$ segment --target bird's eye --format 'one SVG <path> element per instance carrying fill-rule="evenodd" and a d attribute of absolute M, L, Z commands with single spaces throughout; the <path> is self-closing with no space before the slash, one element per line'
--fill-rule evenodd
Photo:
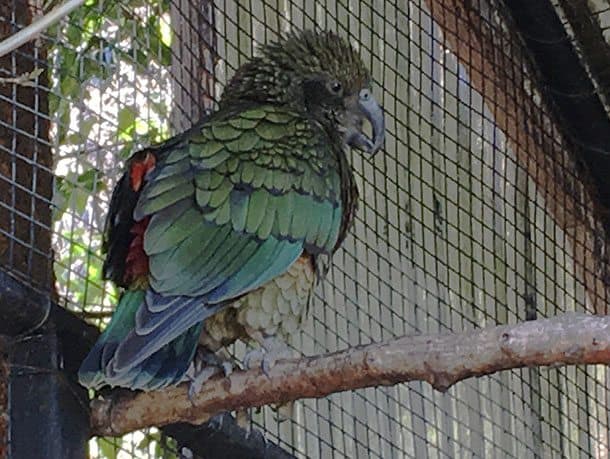
<path fill-rule="evenodd" d="M 371 93 L 369 89 L 367 88 L 363 89 L 362 89 L 359 94 L 359 98 L 363 101 L 367 101 L 370 99 L 371 95 Z"/>
<path fill-rule="evenodd" d="M 342 86 L 340 82 L 338 81 L 332 81 L 330 84 L 330 90 L 335 94 L 340 94 L 342 90 Z"/>

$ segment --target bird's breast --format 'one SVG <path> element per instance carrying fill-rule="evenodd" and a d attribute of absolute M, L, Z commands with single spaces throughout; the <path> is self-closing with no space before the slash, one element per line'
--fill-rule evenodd
<path fill-rule="evenodd" d="M 266 336 L 274 336 L 278 335 L 284 339 L 297 332 L 307 313 L 309 303 L 315 282 L 315 276 L 313 264 L 310 256 L 302 256 L 283 274 L 273 279 L 263 286 L 242 297 L 227 308 L 205 321 L 205 330 L 215 341 L 225 343 L 239 339 L 248 339 L 246 329 L 259 331 Z"/>

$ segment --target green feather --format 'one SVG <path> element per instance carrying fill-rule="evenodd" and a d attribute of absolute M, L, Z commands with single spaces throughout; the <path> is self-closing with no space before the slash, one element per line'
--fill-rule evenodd
<path fill-rule="evenodd" d="M 201 169 L 212 169 L 216 167 L 223 162 L 229 158 L 231 154 L 228 150 L 224 149 L 214 155 L 210 157 L 204 158 L 198 158 L 194 160 L 194 164 Z"/>
<path fill-rule="evenodd" d="M 291 155 L 286 155 L 285 159 L 287 167 L 291 170 L 297 170 L 297 162 L 295 158 Z"/>
<path fill-rule="evenodd" d="M 241 166 L 241 179 L 244 183 L 251 184 L 254 178 L 257 171 L 257 168 L 255 164 L 251 162 L 243 162 Z"/>
<path fill-rule="evenodd" d="M 335 245 L 338 238 L 339 232 L 341 228 L 342 218 L 342 208 L 339 206 L 334 208 L 333 215 L 333 222 L 330 231 L 328 232 L 328 236 L 326 240 L 322 246 L 326 248 L 327 251 L 332 251 Z"/>
<path fill-rule="evenodd" d="M 261 153 L 258 158 L 257 160 L 257 164 L 261 166 L 266 166 L 272 163 L 272 154 L 267 151 L 266 151 L 262 153 Z"/>
<path fill-rule="evenodd" d="M 174 150 L 164 159 L 164 163 L 167 164 L 171 164 L 179 161 L 186 158 L 189 154 L 189 152 L 187 148 L 180 148 L 175 150 Z"/>
<path fill-rule="evenodd" d="M 205 219 L 210 222 L 213 222 L 218 225 L 224 225 L 230 221 L 231 213 L 231 206 L 229 200 L 227 200 L 215 210 L 205 215 Z"/>
<path fill-rule="evenodd" d="M 316 236 L 314 241 L 309 241 L 316 246 L 321 249 L 325 249 L 325 243 L 327 239 L 333 223 L 333 214 L 334 210 L 333 206 L 329 204 L 330 209 L 320 213 L 320 220 Z"/>
<path fill-rule="evenodd" d="M 316 174 L 312 176 L 312 190 L 314 195 L 321 198 L 325 197 L 329 197 L 328 188 L 324 179 L 324 178 Z"/>
<path fill-rule="evenodd" d="M 258 166 L 257 168 L 257 172 L 254 177 L 251 183 L 251 185 L 255 188 L 261 188 L 264 182 L 267 175 L 272 175 L 274 171 L 268 170 L 267 170 L 263 167 Z"/>
<path fill-rule="evenodd" d="M 208 272 L 215 267 L 209 264 L 209 260 L 205 259 L 203 263 L 201 261 L 202 257 L 180 277 L 172 288 L 178 291 L 184 291 L 189 292 L 189 295 L 197 295 L 205 291 L 209 281 Z M 224 245 L 230 243 L 225 233 Z M 202 279 L 201 272 L 206 272 L 206 277 Z M 207 255 L 212 255 L 216 252 L 209 251 L 211 252 L 204 254 Z"/>
<path fill-rule="evenodd" d="M 183 174 L 190 170 L 190 165 L 189 161 L 179 161 L 181 162 L 174 163 L 170 165 L 165 165 L 157 172 L 153 176 L 153 181 L 148 183 L 154 183 L 154 181 L 173 176 Z"/>
<path fill-rule="evenodd" d="M 280 170 L 275 170 L 277 171 L 273 171 L 272 178 L 273 186 L 276 190 L 283 191 L 289 189 L 290 186 L 293 179 L 290 175 Z"/>
<path fill-rule="evenodd" d="M 218 278 L 223 276 L 228 277 L 236 270 L 232 266 L 241 266 L 249 257 L 258 244 L 254 243 L 251 247 L 248 253 L 242 253 L 253 239 L 247 237 L 232 235 L 223 245 L 216 250 L 208 261 L 206 271 L 208 274 L 205 280 L 205 285 L 201 287 L 206 289 L 212 287 L 218 280 Z M 236 257 L 238 261 L 235 263 Z"/>
<path fill-rule="evenodd" d="M 265 216 L 266 208 L 269 196 L 269 192 L 262 190 L 255 190 L 250 197 L 248 208 L 248 212 L 245 229 L 247 233 L 256 233 L 256 232 Z"/>
<path fill-rule="evenodd" d="M 208 203 L 208 205 L 214 208 L 219 206 L 226 201 L 233 188 L 233 184 L 226 178 L 217 189 L 212 192 L 212 195 Z"/>
<path fill-rule="evenodd" d="M 261 181 L 261 185 L 266 189 L 270 190 L 274 188 L 274 183 L 277 171 L 272 169 L 264 169 L 260 175 L 261 179 L 258 181 Z M 278 188 L 279 191 L 284 191 L 286 188 Z"/>
<path fill-rule="evenodd" d="M 267 113 L 265 109 L 261 108 L 256 108 L 254 109 L 250 109 L 246 111 L 241 114 L 241 117 L 250 120 L 259 120 L 264 119 Z"/>
<path fill-rule="evenodd" d="M 219 142 L 215 140 L 211 140 L 201 144 L 195 144 L 190 146 L 189 152 L 192 158 L 199 158 L 203 159 L 212 157 L 225 148 L 225 144 L 223 142 Z"/>
<path fill-rule="evenodd" d="M 208 227 L 199 221 L 199 224 L 194 223 L 195 231 L 192 231 L 189 237 L 180 242 L 173 248 L 167 251 L 169 253 L 162 253 L 150 258 L 149 263 L 150 272 L 153 277 L 159 281 L 180 275 L 184 267 L 188 266 L 197 258 L 201 255 L 201 251 L 210 237 L 210 233 Z"/>
<path fill-rule="evenodd" d="M 283 155 L 281 155 L 277 154 L 279 155 L 274 155 L 273 158 L 272 163 L 274 168 L 278 169 L 283 167 L 285 163 L 284 164 L 284 159 Z"/>
<path fill-rule="evenodd" d="M 179 185 L 159 195 L 154 197 L 154 199 L 148 199 L 146 195 L 141 196 L 134 212 L 134 217 L 137 221 L 148 215 L 151 215 L 181 200 L 193 195 L 194 189 L 193 183 L 189 182 L 179 184 Z"/>
<path fill-rule="evenodd" d="M 230 197 L 231 209 L 231 219 L 234 230 L 238 232 L 244 231 L 248 210 L 249 200 L 250 196 L 248 192 L 240 190 L 233 190 Z"/>
<path fill-rule="evenodd" d="M 268 200 L 267 206 L 264 217 L 262 220 L 256 233 L 261 240 L 265 240 L 269 237 L 274 226 L 275 220 L 276 209 L 275 208 L 275 200 L 273 196 L 270 196 Z"/>
<path fill-rule="evenodd" d="M 271 123 L 262 123 L 255 127 L 255 132 L 262 138 L 269 141 L 277 141 L 284 138 L 294 135 L 294 126 L 290 125 L 278 125 Z"/>
<path fill-rule="evenodd" d="M 278 227 L 278 232 L 280 236 L 285 237 L 290 234 L 291 223 L 294 212 L 294 198 L 295 192 L 288 192 L 287 194 L 276 197 L 276 219 Z"/>
<path fill-rule="evenodd" d="M 265 117 L 265 120 L 273 123 L 280 124 L 286 124 L 295 119 L 295 114 L 289 113 L 276 111 L 274 112 L 268 112 Z"/>
<path fill-rule="evenodd" d="M 201 220 L 201 212 L 197 209 L 192 207 L 184 200 L 182 206 L 176 206 L 156 214 L 152 217 L 147 227 L 144 239 L 144 250 L 149 256 L 166 251 L 174 247 L 192 233 L 197 225 L 195 223 Z"/>
<path fill-rule="evenodd" d="M 202 234 L 206 236 L 201 245 L 198 249 L 194 251 L 197 256 L 193 258 L 190 264 L 183 266 L 179 276 L 173 276 L 166 279 L 158 279 L 154 276 L 155 272 L 151 270 L 153 276 L 151 285 L 157 292 L 162 293 L 174 294 L 178 292 L 182 294 L 189 295 L 193 294 L 200 287 L 197 285 L 202 283 L 201 273 L 205 271 L 208 261 L 227 239 L 230 233 L 226 227 L 219 227 L 209 223 L 203 225 Z M 155 262 L 151 257 L 150 266 L 152 267 Z M 187 282 L 191 281 L 189 288 L 184 287 Z M 199 282 L 191 282 L 194 279 Z"/>
<path fill-rule="evenodd" d="M 212 132 L 215 139 L 222 142 L 233 140 L 237 138 L 241 135 L 242 131 L 233 127 L 227 123 L 221 122 L 223 123 L 212 123 L 211 126 Z"/>
<path fill-rule="evenodd" d="M 289 234 L 291 238 L 299 240 L 303 239 L 308 229 L 311 219 L 316 219 L 312 212 L 308 212 L 304 209 L 311 209 L 312 199 L 310 196 L 295 193 L 294 208 L 300 211 L 293 211 L 293 216 L 290 227 Z"/>
<path fill-rule="evenodd" d="M 237 129 L 243 130 L 254 129 L 261 119 L 249 119 L 239 116 L 241 117 L 232 118 L 228 120 L 229 125 Z"/>
<path fill-rule="evenodd" d="M 221 175 L 212 170 L 203 170 L 198 172 L 195 176 L 195 184 L 197 188 L 204 190 L 208 190 L 217 188 L 211 186 L 212 178 L 213 175 Z"/>
<path fill-rule="evenodd" d="M 222 258 L 226 263 L 216 263 L 217 266 L 223 268 L 217 270 L 217 272 L 212 280 L 216 283 L 220 280 L 228 277 L 234 274 L 256 252 L 260 244 L 254 238 L 245 239 L 245 244 L 234 244 L 234 250 L 230 253 L 224 254 Z"/>
<path fill-rule="evenodd" d="M 240 152 L 252 152 L 261 140 L 259 136 L 257 136 L 255 132 L 251 130 L 249 130 L 242 133 L 239 138 L 228 143 L 226 146 L 228 150 L 235 153 Z"/>
<path fill-rule="evenodd" d="M 306 242 L 311 244 L 315 244 L 316 238 L 319 233 L 319 230 L 321 226 L 324 215 L 331 211 L 332 213 L 332 206 L 327 202 L 315 202 L 313 207 L 314 211 L 312 213 L 311 217 L 308 219 L 307 228 L 304 238 Z"/>
<path fill-rule="evenodd" d="M 234 157 L 229 158 L 226 163 L 227 172 L 229 173 L 233 173 L 237 171 L 239 166 L 241 163 L 238 157 L 232 156 Z"/>
<path fill-rule="evenodd" d="M 197 188 L 195 194 L 195 199 L 197 203 L 200 208 L 205 209 L 209 207 L 209 202 L 212 196 L 213 191 Z"/>
<path fill-rule="evenodd" d="M 161 194 L 177 187 L 192 179 L 192 175 L 190 174 L 177 175 L 173 175 L 160 180 L 158 179 L 152 182 L 150 182 L 146 189 L 146 194 L 145 192 L 146 199 L 151 199 Z"/>

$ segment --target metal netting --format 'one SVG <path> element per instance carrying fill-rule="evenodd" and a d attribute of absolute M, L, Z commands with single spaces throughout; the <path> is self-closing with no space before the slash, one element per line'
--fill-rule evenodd
<path fill-rule="evenodd" d="M 600 210 L 586 173 L 575 158 L 579 154 L 546 102 L 536 71 L 501 1 L 470 2 L 474 16 L 457 8 L 457 1 L 337 0 L 215 0 L 92 0 L 49 30 L 33 45 L 0 59 L 0 78 L 12 78 L 39 68 L 46 72 L 31 74 L 31 86 L 0 82 L 0 215 L 1 265 L 41 289 L 48 289 L 51 262 L 56 293 L 66 307 L 103 326 L 117 300 L 117 289 L 101 279 L 101 233 L 111 191 L 130 153 L 186 129 L 210 108 L 237 67 L 255 53 L 258 46 L 292 29 L 317 28 L 338 31 L 356 46 L 375 79 L 374 91 L 386 111 L 387 138 L 384 150 L 373 159 L 354 153 L 350 156 L 362 198 L 355 225 L 317 294 L 307 324 L 291 343 L 301 353 L 311 355 L 408 334 L 459 331 L 495 324 L 509 324 L 571 311 L 607 313 L 607 292 L 604 262 L 605 239 Z M 298 401 L 292 419 L 280 423 L 275 412 L 267 407 L 251 413 L 253 425 L 269 438 L 300 458 L 513 457 L 608 457 L 607 369 L 601 366 L 575 367 L 513 370 L 459 383 L 443 394 L 420 382 L 335 394 L 323 399 Z M 117 439 L 92 439 L 91 458 L 179 457 L 177 445 L 154 429 Z M 12 0 L 0 8 L 0 26 L 15 32 L 28 23 L 22 1 Z M 51 204 L 53 215 L 45 214 L 45 204 Z M 55 177 L 52 199 L 49 179 Z"/>

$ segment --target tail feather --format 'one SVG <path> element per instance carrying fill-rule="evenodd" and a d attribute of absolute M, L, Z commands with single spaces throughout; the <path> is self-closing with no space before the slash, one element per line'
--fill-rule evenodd
<path fill-rule="evenodd" d="M 119 345 L 134 329 L 136 320 L 136 313 L 145 298 L 145 290 L 131 290 L 124 293 L 108 326 L 83 362 L 79 370 L 79 380 L 84 386 L 97 389 L 107 385 L 126 387 L 133 389 L 152 390 L 178 383 L 186 372 L 194 356 L 202 327 L 202 323 L 195 324 L 182 334 L 136 365 L 119 374 L 113 374 L 111 361 Z"/>

